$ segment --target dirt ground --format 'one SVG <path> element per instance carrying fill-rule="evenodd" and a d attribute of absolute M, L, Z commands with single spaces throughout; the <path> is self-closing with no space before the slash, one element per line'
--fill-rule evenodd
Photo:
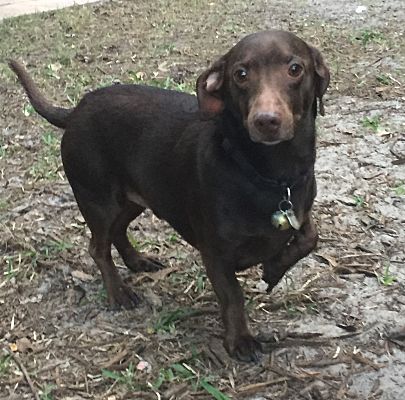
<path fill-rule="evenodd" d="M 256 399 L 310 400 L 351 399 L 401 400 L 405 398 L 405 167 L 404 12 L 402 0 L 373 1 L 323 0 L 197 2 L 184 0 L 150 2 L 114 1 L 4 20 L 0 25 L 0 312 L 0 399 Z M 132 225 L 130 239 L 136 247 L 159 257 L 168 267 L 158 273 L 133 275 L 120 266 L 120 273 L 144 300 L 136 310 L 109 312 L 100 275 L 87 252 L 89 234 L 63 172 L 59 155 L 60 132 L 35 115 L 4 61 L 11 57 L 23 60 L 42 89 L 60 104 L 70 107 L 89 89 L 112 83 L 138 81 L 192 92 L 197 74 L 245 34 L 267 28 L 290 29 L 321 50 L 331 69 L 332 81 L 326 97 L 326 116 L 318 118 L 317 198 L 314 211 L 321 237 L 317 250 L 296 265 L 271 295 L 266 293 L 258 267 L 241 274 L 251 325 L 263 342 L 267 352 L 259 364 L 239 363 L 229 358 L 222 346 L 222 330 L 216 301 L 197 252 L 184 243 L 171 228 L 147 212 Z"/>

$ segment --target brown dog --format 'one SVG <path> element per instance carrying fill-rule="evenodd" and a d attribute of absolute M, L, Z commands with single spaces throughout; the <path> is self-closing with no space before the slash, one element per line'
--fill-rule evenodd
<path fill-rule="evenodd" d="M 118 85 L 97 90 L 86 95 L 74 109 L 55 108 L 45 99 L 21 65 L 13 60 L 9 64 L 18 76 L 37 112 L 54 125 L 65 129 L 61 149 L 64 168 L 80 209 L 91 231 L 90 253 L 101 271 L 111 306 L 131 307 L 138 303 L 138 297 L 123 283 L 111 258 L 111 244 L 116 247 L 128 268 L 136 272 L 160 268 L 158 263 L 145 257 L 133 249 L 126 236 L 127 225 L 148 207 L 159 217 L 166 220 L 191 244 L 200 250 L 209 277 L 218 298 L 226 331 L 224 345 L 231 354 L 242 360 L 257 360 L 261 347 L 249 331 L 245 317 L 243 293 L 234 273 L 259 263 L 263 264 L 264 278 L 272 289 L 291 266 L 315 248 L 317 235 L 311 215 L 311 209 L 316 190 L 314 174 L 315 150 L 315 122 L 318 101 L 323 114 L 322 97 L 329 83 L 329 73 L 319 52 L 291 33 L 280 31 L 264 31 L 245 37 L 197 79 L 197 97 L 182 93 L 150 87 L 131 85 Z"/>

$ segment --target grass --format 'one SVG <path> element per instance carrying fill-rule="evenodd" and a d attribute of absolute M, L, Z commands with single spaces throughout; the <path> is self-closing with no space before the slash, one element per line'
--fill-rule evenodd
<path fill-rule="evenodd" d="M 310 295 L 300 291 L 300 290 L 295 287 L 295 283 L 290 274 L 287 274 L 282 278 L 285 283 L 285 293 L 283 297 L 282 302 L 283 307 L 286 312 L 288 317 L 291 318 L 297 317 L 298 315 L 307 314 L 313 315 L 319 313 L 319 306 L 316 302 Z"/>
<path fill-rule="evenodd" d="M 384 39 L 384 35 L 380 32 L 375 30 L 367 29 L 365 29 L 361 31 L 355 36 L 356 40 L 359 40 L 363 46 L 367 46 L 369 44 L 373 42 L 377 43 L 381 43 Z"/>
<path fill-rule="evenodd" d="M 206 289 L 208 280 L 205 269 L 204 267 L 195 261 L 193 261 L 193 265 L 180 273 L 173 273 L 170 277 L 170 281 L 175 285 L 180 285 L 184 287 L 184 290 L 188 289 L 188 292 L 194 293 L 197 296 L 202 294 Z M 170 238 L 169 245 L 173 247 L 173 237 Z M 179 238 L 177 235 L 174 237 Z"/>
<path fill-rule="evenodd" d="M 3 261 L 5 265 L 5 268 L 2 274 L 7 281 L 17 278 L 21 279 L 29 275 L 31 280 L 32 275 L 36 273 L 39 262 L 59 259 L 62 253 L 72 248 L 74 246 L 70 243 L 65 241 L 56 241 L 52 240 L 46 242 L 38 247 L 38 249 L 33 249 L 31 250 L 10 252 L 3 257 Z"/>
<path fill-rule="evenodd" d="M 141 251 L 142 249 L 142 244 L 131 234 L 132 233 L 128 231 L 127 234 L 128 239 L 133 248 L 137 251 Z"/>
<path fill-rule="evenodd" d="M 6 267 L 3 273 L 3 274 L 7 280 L 11 280 L 12 279 L 16 276 L 19 271 L 19 268 L 15 266 L 14 262 L 14 258 L 9 256 L 6 256 L 4 259 L 5 265 Z"/>
<path fill-rule="evenodd" d="M 128 367 L 123 371 L 112 371 L 105 369 L 102 370 L 102 377 L 113 380 L 116 383 L 125 386 L 126 389 L 130 391 L 144 390 L 148 387 L 145 385 L 140 385 L 138 381 L 137 371 L 134 365 L 131 362 Z"/>
<path fill-rule="evenodd" d="M 200 373 L 195 366 L 192 366 L 188 363 L 172 363 L 169 367 L 160 369 L 156 378 L 152 382 L 140 383 L 144 381 L 142 378 L 146 374 L 142 371 L 138 370 L 132 362 L 124 371 L 114 371 L 103 369 L 101 373 L 102 377 L 114 381 L 114 385 L 123 385 L 127 391 L 147 391 L 151 390 L 156 393 L 174 384 L 185 383 L 189 384 L 193 391 L 203 390 L 209 394 L 216 400 L 229 400 L 230 398 L 222 392 L 210 382 L 213 379 Z M 196 360 L 196 354 L 190 361 Z"/>
<path fill-rule="evenodd" d="M 361 208 L 365 206 L 366 204 L 364 197 L 359 195 L 354 195 L 354 199 L 355 205 L 357 208 Z"/>
<path fill-rule="evenodd" d="M 103 304 L 101 305 L 104 306 L 108 305 L 108 295 L 104 285 L 100 285 L 97 291 L 94 296 L 89 296 L 88 298 L 84 298 L 83 297 L 81 305 L 82 304 L 89 302 L 89 303 L 96 302 L 99 304 Z"/>
<path fill-rule="evenodd" d="M 193 380 L 196 374 L 194 370 L 188 365 L 183 363 L 182 364 L 177 363 L 170 365 L 170 367 L 162 369 L 159 372 L 158 378 L 156 380 L 153 384 L 153 387 L 158 390 L 159 390 L 165 382 L 171 384 L 175 382 L 183 381 L 188 381 Z"/>
<path fill-rule="evenodd" d="M 50 88 L 50 97 L 63 95 L 64 100 L 70 99 L 73 104 L 89 89 L 110 83 L 117 79 L 123 82 L 145 83 L 172 89 L 194 92 L 196 74 L 205 66 L 208 60 L 213 61 L 239 35 L 264 28 L 255 14 L 260 9 L 260 5 L 239 4 L 240 19 L 231 18 L 235 5 L 229 2 L 223 3 L 223 12 L 221 16 L 203 2 L 191 2 L 184 0 L 172 2 L 159 0 L 150 5 L 103 5 L 101 13 L 98 6 L 76 7 L 49 14 L 40 14 L 4 20 L 0 27 L 0 38 L 13 37 L 11 45 L 8 40 L 0 40 L 0 60 L 12 57 L 23 59 L 34 64 L 31 70 L 36 78 Z M 342 32 L 339 26 L 320 24 L 303 24 L 297 14 L 294 22 L 282 27 L 297 31 L 301 36 L 321 42 L 318 47 L 324 48 L 329 65 L 342 65 L 353 59 L 354 63 L 359 58 L 357 53 L 350 54 L 342 46 L 331 47 L 327 43 L 348 43 L 348 38 L 353 37 L 364 47 L 372 43 L 385 43 L 390 38 L 390 51 L 400 50 L 401 36 L 390 36 L 382 29 L 365 29 Z M 197 59 L 201 62 L 199 67 L 192 66 L 192 73 L 180 80 L 174 72 L 186 64 L 190 67 Z M 200 40 L 191 47 L 183 42 L 184 32 L 193 32 L 196 26 Z M 0 77 L 7 81 L 14 78 L 7 65 L 0 63 Z M 333 75 L 339 81 L 351 81 L 341 77 L 347 70 L 339 68 Z M 153 18 L 128 18 L 128 15 L 142 15 L 146 10 L 153 13 Z M 213 26 L 215 33 L 215 46 L 203 40 L 205 36 L 211 37 Z M 101 25 L 106 28 L 102 39 L 96 35 Z M 142 40 L 145 32 L 151 33 L 146 40 Z M 44 55 L 44 50 L 49 48 L 53 49 Z M 121 21 L 118 29 L 116 22 Z M 374 60 L 376 54 L 370 55 Z"/>
<path fill-rule="evenodd" d="M 52 240 L 47 242 L 42 246 L 40 248 L 40 254 L 43 258 L 48 259 L 48 260 L 56 257 L 59 258 L 61 253 L 72 248 L 73 248 L 73 244 L 69 242 L 63 240 L 59 241 Z"/>
<path fill-rule="evenodd" d="M 393 80 L 392 79 L 389 75 L 385 74 L 379 74 L 381 75 L 377 75 L 376 78 L 377 82 L 379 82 L 379 83 L 387 86 L 393 84 Z"/>
<path fill-rule="evenodd" d="M 202 389 L 212 396 L 213 399 L 218 400 L 227 400 L 231 399 L 216 387 L 210 383 L 210 377 L 201 377 L 194 367 L 192 367 L 186 363 L 174 363 L 169 368 L 163 369 L 159 372 L 159 376 L 152 386 L 158 391 L 164 383 L 169 384 L 176 382 L 189 382 L 195 391 Z"/>
<path fill-rule="evenodd" d="M 179 243 L 181 239 L 180 235 L 175 232 L 174 232 L 167 236 L 167 242 L 172 245 L 175 245 Z"/>
<path fill-rule="evenodd" d="M 131 83 L 149 85 L 159 87 L 159 88 L 173 90 L 195 94 L 195 86 L 194 82 L 187 81 L 177 81 L 173 78 L 169 76 L 158 79 L 159 78 L 151 78 L 147 79 L 144 75 L 131 71 L 128 73 Z"/>
<path fill-rule="evenodd" d="M 388 262 L 385 266 L 383 273 L 378 277 L 378 281 L 384 286 L 390 286 L 397 282 L 397 277 L 390 272 L 390 265 Z"/>
<path fill-rule="evenodd" d="M 376 132 L 380 129 L 381 123 L 381 117 L 377 115 L 375 116 L 370 117 L 366 116 L 361 122 L 363 127 L 369 128 L 375 132 Z"/>
<path fill-rule="evenodd" d="M 27 117 L 29 117 L 33 115 L 35 115 L 36 112 L 33 107 L 30 103 L 26 103 L 28 104 L 24 104 L 23 110 L 23 114 Z"/>
<path fill-rule="evenodd" d="M 308 315 L 314 315 L 319 313 L 318 306 L 315 301 L 311 299 L 307 296 L 305 296 L 300 299 L 298 298 L 284 301 L 284 308 L 286 311 L 289 318 L 293 318 L 303 314 Z"/>
<path fill-rule="evenodd" d="M 22 252 L 16 252 L 13 254 L 8 254 L 5 256 L 3 258 L 6 268 L 3 272 L 3 276 L 4 276 L 6 280 L 11 280 L 14 278 L 20 278 L 27 276 L 31 276 L 35 269 L 37 265 L 38 258 L 38 254 L 34 251 L 24 251 Z"/>
<path fill-rule="evenodd" d="M 405 196 L 405 183 L 399 183 L 394 189 L 395 194 L 398 196 Z"/>
<path fill-rule="evenodd" d="M 181 238 L 177 233 L 170 229 L 170 233 L 162 240 L 154 239 L 153 237 L 149 238 L 145 238 L 144 240 L 139 240 L 133 235 L 131 231 L 127 231 L 127 236 L 129 241 L 134 248 L 136 250 L 140 252 L 152 252 L 160 251 L 162 246 L 172 247 L 180 242 Z"/>
<path fill-rule="evenodd" d="M 52 131 L 46 131 L 42 136 L 42 147 L 40 150 L 36 160 L 30 168 L 28 173 L 35 181 L 42 180 L 54 180 L 59 178 L 62 170 L 62 165 L 59 154 L 60 138 Z"/>
<path fill-rule="evenodd" d="M 45 384 L 42 389 L 40 393 L 40 400 L 52 400 L 55 398 L 52 396 L 52 392 L 56 387 L 55 385 Z"/>
<path fill-rule="evenodd" d="M 157 332 L 165 332 L 174 333 L 176 330 L 176 323 L 177 323 L 194 315 L 199 312 L 190 308 L 179 308 L 175 310 L 165 310 L 161 312 L 153 328 Z"/>
<path fill-rule="evenodd" d="M 8 206 L 9 208 L 9 203 L 7 199 L 0 199 L 0 211 L 7 210 Z"/>
<path fill-rule="evenodd" d="M 11 363 L 11 356 L 9 355 L 2 355 L 4 356 L 0 356 L 0 377 L 7 376 L 9 372 Z"/>
<path fill-rule="evenodd" d="M 86 24 L 91 24 L 92 14 L 90 8 L 82 7 L 77 7 L 74 9 L 67 9 L 63 13 L 45 14 L 36 14 L 9 19 L 5 19 L 0 26 L 0 37 L 13 37 L 16 39 L 9 46 L 9 51 L 3 47 L 0 50 L 12 54 L 17 55 L 25 36 L 25 44 L 24 48 L 29 51 L 34 55 L 38 53 L 42 46 L 49 42 L 57 43 L 58 45 L 52 48 L 52 54 L 51 59 L 62 60 L 67 63 L 73 58 L 76 50 L 72 45 L 74 41 L 73 33 L 81 31 L 86 31 Z M 46 23 L 47 29 L 42 28 Z"/>

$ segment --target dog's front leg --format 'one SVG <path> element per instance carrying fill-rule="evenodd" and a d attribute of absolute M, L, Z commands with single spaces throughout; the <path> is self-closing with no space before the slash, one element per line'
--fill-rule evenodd
<path fill-rule="evenodd" d="M 245 314 L 243 293 L 235 274 L 233 266 L 223 261 L 213 257 L 202 256 L 206 267 L 208 276 L 211 282 L 218 299 L 220 306 L 222 318 L 225 326 L 225 334 L 224 345 L 230 355 L 242 361 L 258 361 L 261 354 L 261 345 L 251 334 L 248 327 Z"/>
<path fill-rule="evenodd" d="M 263 279 L 269 286 L 267 291 L 271 291 L 281 279 L 290 267 L 291 267 L 302 258 L 308 255 L 316 246 L 318 239 L 318 235 L 312 216 L 308 213 L 307 217 L 300 229 L 294 236 L 293 240 L 275 257 L 270 260 L 263 263 Z"/>

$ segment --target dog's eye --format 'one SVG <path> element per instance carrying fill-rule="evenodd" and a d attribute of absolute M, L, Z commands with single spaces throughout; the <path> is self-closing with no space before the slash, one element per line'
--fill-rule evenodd
<path fill-rule="evenodd" d="M 246 69 L 244 68 L 240 68 L 235 71 L 234 76 L 237 82 L 241 83 L 246 81 L 248 76 L 248 73 Z"/>
<path fill-rule="evenodd" d="M 296 78 L 300 76 L 301 75 L 303 71 L 303 67 L 300 65 L 296 63 L 294 63 L 289 66 L 288 74 L 292 77 Z"/>

